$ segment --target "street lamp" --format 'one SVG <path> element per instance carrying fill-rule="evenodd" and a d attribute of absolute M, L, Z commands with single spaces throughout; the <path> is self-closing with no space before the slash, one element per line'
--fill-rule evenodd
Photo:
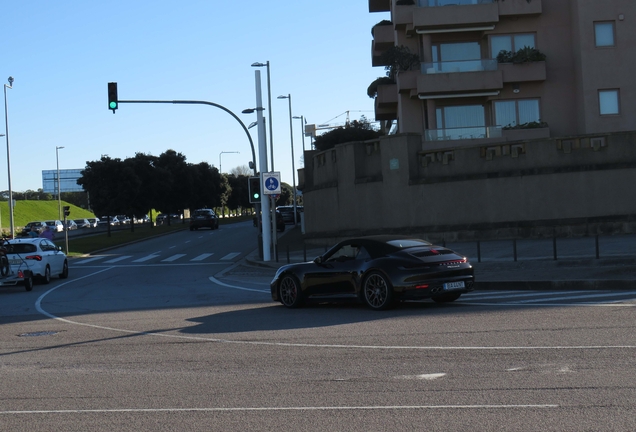
<path fill-rule="evenodd" d="M 219 155 L 219 174 L 223 173 L 222 172 L 221 163 L 221 158 L 222 154 L 233 153 L 240 154 L 240 152 L 236 151 L 221 151 Z"/>
<path fill-rule="evenodd" d="M 299 116 L 293 116 L 294 119 L 300 119 L 301 121 L 301 134 L 303 146 L 303 153 L 306 149 L 305 148 L 305 141 L 304 139 L 305 135 L 305 131 L 304 127 L 306 122 L 303 115 Z"/>
<path fill-rule="evenodd" d="M 268 60 L 266 63 L 256 62 L 251 65 L 253 67 L 267 67 L 267 76 L 268 98 L 269 122 L 269 132 L 270 138 L 269 142 L 270 146 L 271 162 L 271 171 L 274 171 L 274 160 L 273 137 L 273 130 L 272 113 L 271 96 L 270 73 L 270 64 Z"/>
<path fill-rule="evenodd" d="M 10 223 L 11 237 L 14 238 L 15 236 L 14 224 L 13 205 L 12 191 L 11 176 L 10 153 L 9 136 L 8 117 L 7 94 L 6 92 L 7 88 L 12 89 L 12 85 L 14 81 L 14 79 L 11 75 L 8 79 L 9 85 L 4 84 L 4 93 L 5 115 L 5 133 L 7 152 L 7 161 L 8 169 L 7 167 L 8 178 L 9 200 L 8 204 L 9 208 Z"/>
<path fill-rule="evenodd" d="M 63 149 L 65 147 L 63 146 L 56 146 L 56 153 L 57 175 L 57 181 L 58 203 L 58 208 L 59 210 L 58 219 L 62 221 L 61 201 L 60 177 L 59 162 L 59 149 Z"/>
<path fill-rule="evenodd" d="M 293 194 L 293 212 L 294 226 L 296 226 L 297 212 L 296 182 L 295 179 L 296 176 L 294 160 L 293 134 L 292 114 L 291 93 L 286 96 L 282 95 L 277 98 L 280 99 L 288 99 L 289 103 L 289 117 L 290 129 L 291 151 L 292 166 Z"/>

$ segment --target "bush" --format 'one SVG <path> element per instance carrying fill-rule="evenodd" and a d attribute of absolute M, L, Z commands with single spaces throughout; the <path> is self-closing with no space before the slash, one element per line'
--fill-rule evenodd
<path fill-rule="evenodd" d="M 394 84 L 395 84 L 395 80 L 392 79 L 388 77 L 379 77 L 370 84 L 367 90 L 367 93 L 370 98 L 375 98 L 377 95 L 377 89 L 379 85 Z"/>
<path fill-rule="evenodd" d="M 542 53 L 537 49 L 526 46 L 527 47 L 522 48 L 515 52 L 502 50 L 499 53 L 496 58 L 499 63 L 511 63 L 518 64 L 528 62 L 546 61 L 546 55 Z"/>

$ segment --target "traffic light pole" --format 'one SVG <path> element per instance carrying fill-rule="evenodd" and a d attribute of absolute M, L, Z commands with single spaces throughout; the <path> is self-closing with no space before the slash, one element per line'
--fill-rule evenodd
<path fill-rule="evenodd" d="M 152 104 L 172 104 L 203 105 L 208 105 L 216 107 L 230 114 L 241 126 L 248 138 L 251 147 L 252 157 L 254 164 L 254 175 L 256 176 L 258 172 L 256 166 L 256 155 L 253 141 L 248 129 L 238 116 L 224 106 L 208 101 L 186 100 L 118 100 L 118 103 L 129 103 Z"/>

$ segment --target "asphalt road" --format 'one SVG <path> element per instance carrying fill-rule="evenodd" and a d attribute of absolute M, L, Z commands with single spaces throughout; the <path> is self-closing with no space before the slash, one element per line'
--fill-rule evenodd
<path fill-rule="evenodd" d="M 386 312 L 374 312 L 356 304 L 317 304 L 291 311 L 271 301 L 268 285 L 274 270 L 247 266 L 241 260 L 256 247 L 255 232 L 250 222 L 223 226 L 218 231 L 183 231 L 71 262 L 70 278 L 36 286 L 31 293 L 15 287 L 0 290 L 0 429 L 15 431 L 183 431 L 308 430 L 385 431 L 392 430 L 551 431 L 636 431 L 636 328 L 636 291 L 524 292 L 489 291 L 467 295 L 454 304 L 440 305 L 430 302 L 412 302 Z"/>

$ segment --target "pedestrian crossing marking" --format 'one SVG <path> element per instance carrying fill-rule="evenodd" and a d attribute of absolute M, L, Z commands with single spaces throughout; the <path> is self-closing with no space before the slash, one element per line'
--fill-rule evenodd
<path fill-rule="evenodd" d="M 118 262 L 132 257 L 133 256 L 128 256 L 124 255 L 104 262 L 110 264 Z"/>
<path fill-rule="evenodd" d="M 160 255 L 155 254 L 151 254 L 151 255 L 146 256 L 133 261 L 135 263 L 143 262 L 148 261 L 155 258 L 159 257 Z"/>
<path fill-rule="evenodd" d="M 220 260 L 231 260 L 236 257 L 240 255 L 240 253 L 230 253 L 226 255 Z"/>
<path fill-rule="evenodd" d="M 190 260 L 191 261 L 201 261 L 213 255 L 213 253 L 204 253 L 206 254 L 202 254 Z"/>
<path fill-rule="evenodd" d="M 176 254 L 172 256 L 165 259 L 161 260 L 161 262 L 171 262 L 183 257 L 184 256 L 186 256 L 186 254 Z"/>
<path fill-rule="evenodd" d="M 76 264 L 83 264 L 88 263 L 99 260 L 106 258 L 103 256 L 99 256 L 97 257 L 89 258 L 85 260 L 79 262 Z"/>

